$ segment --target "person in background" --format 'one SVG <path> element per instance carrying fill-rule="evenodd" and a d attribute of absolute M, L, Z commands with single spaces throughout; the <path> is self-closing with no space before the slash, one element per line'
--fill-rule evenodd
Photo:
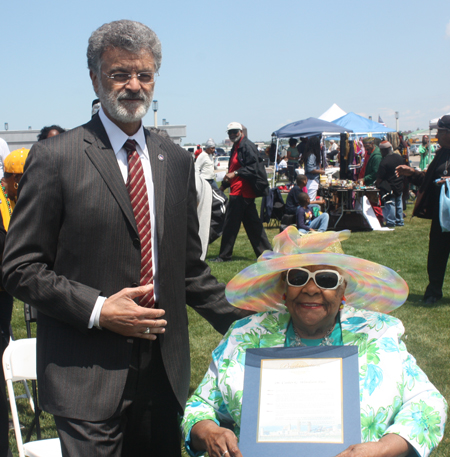
<path fill-rule="evenodd" d="M 365 151 L 364 162 L 359 174 L 361 184 L 367 186 L 374 186 L 377 176 L 379 165 L 382 159 L 382 156 L 379 147 L 375 143 L 374 138 L 370 137 L 365 137 L 363 141 Z M 378 201 L 370 201 L 373 211 L 381 225 L 384 221 L 383 212 L 378 198 Z"/>
<path fill-rule="evenodd" d="M 194 159 L 195 161 L 202 152 L 203 151 L 201 145 L 199 144 L 198 143 L 197 148 L 194 153 Z"/>
<path fill-rule="evenodd" d="M 288 165 L 285 159 L 278 155 L 277 158 L 276 170 L 277 174 L 277 178 L 281 178 L 284 175 L 288 177 L 289 174 L 288 169 Z"/>
<path fill-rule="evenodd" d="M 308 179 L 305 175 L 298 175 L 296 178 L 296 183 L 290 190 L 286 199 L 285 214 L 295 215 L 299 206 L 299 202 L 298 198 L 300 193 L 305 192 L 307 193 L 307 189 L 306 186 Z"/>
<path fill-rule="evenodd" d="M 330 140 L 330 146 L 326 155 L 328 163 L 334 162 L 335 163 L 339 163 L 339 147 L 334 140 Z"/>
<path fill-rule="evenodd" d="M 11 217 L 17 198 L 17 188 L 23 174 L 24 165 L 29 151 L 28 149 L 22 148 L 12 152 L 6 157 L 4 162 L 5 172 L 1 182 L 0 209 L 0 253 L 3 253 L 6 235 L 8 230 Z M 0 287 L 0 350 L 2 355 L 9 343 L 10 339 L 10 326 L 13 307 L 13 298 L 7 291 Z M 8 403 L 6 397 L 5 382 L 0 379 L 0 457 L 10 456 L 8 435 L 9 425 Z"/>
<path fill-rule="evenodd" d="M 2 176 L 3 178 L 4 170 L 4 161 L 5 159 L 10 153 L 9 147 L 4 139 L 0 138 L 0 180 Z"/>
<path fill-rule="evenodd" d="M 213 188 L 218 189 L 217 184 L 215 180 L 214 165 L 214 154 L 216 145 L 214 141 L 211 137 L 205 144 L 204 150 L 200 153 L 195 162 L 195 169 L 198 174 L 207 181 Z"/>
<path fill-rule="evenodd" d="M 337 145 L 335 141 L 334 140 L 330 140 L 330 144 L 328 150 L 328 152 L 333 152 L 337 150 Z"/>
<path fill-rule="evenodd" d="M 92 101 L 91 114 L 91 118 L 96 114 L 97 114 L 100 109 L 101 105 L 100 100 L 97 98 Z"/>
<path fill-rule="evenodd" d="M 319 187 L 320 175 L 325 174 L 325 170 L 321 166 L 320 162 L 321 156 L 320 138 L 316 136 L 309 139 L 306 146 L 305 152 L 302 158 L 305 168 L 305 174 L 308 179 L 307 186 L 308 190 L 308 194 L 313 202 L 316 200 L 317 192 Z"/>
<path fill-rule="evenodd" d="M 39 135 L 38 136 L 38 141 L 41 141 L 51 137 L 56 136 L 66 131 L 65 129 L 57 125 L 50 125 L 52 126 L 47 126 L 42 128 Z"/>
<path fill-rule="evenodd" d="M 256 147 L 243 133 L 243 126 L 237 122 L 231 122 L 227 127 L 228 135 L 233 144 L 229 164 L 228 172 L 224 178 L 220 189 L 224 191 L 226 187 L 230 187 L 229 201 L 224 224 L 219 256 L 211 260 L 215 262 L 231 261 L 234 245 L 242 222 L 255 253 L 258 258 L 266 250 L 271 249 L 271 246 L 256 208 L 255 201 L 256 195 L 254 186 L 260 177 L 259 172 L 259 159 Z M 269 188 L 266 175 L 263 179 L 265 188 Z"/>
<path fill-rule="evenodd" d="M 443 294 L 442 289 L 450 251 L 450 233 L 442 229 L 440 221 L 440 203 L 441 187 L 450 176 L 450 115 L 445 115 L 438 120 L 436 137 L 441 147 L 436 153 L 435 157 L 428 167 L 426 171 L 418 171 L 406 165 L 397 166 L 396 172 L 398 176 L 406 176 L 411 183 L 419 187 L 413 215 L 425 219 L 431 219 L 431 225 L 429 237 L 429 246 L 427 268 L 429 282 L 424 295 L 425 304 L 431 305 L 442 298 Z"/>
<path fill-rule="evenodd" d="M 300 141 L 297 146 L 297 151 L 298 149 L 299 154 L 298 158 L 299 162 L 303 162 L 303 158 L 302 160 L 303 155 L 305 152 L 308 139 L 307 137 L 300 137 Z"/>
<path fill-rule="evenodd" d="M 363 169 L 364 167 L 364 173 L 363 182 L 365 186 L 370 186 L 374 185 L 377 175 L 378 169 L 382 159 L 382 156 L 379 147 L 375 145 L 374 138 L 370 137 L 366 137 L 363 141 L 366 154 Z"/>
<path fill-rule="evenodd" d="M 380 191 L 381 198 L 384 203 L 383 212 L 384 221 L 387 227 L 392 228 L 396 226 L 404 226 L 403 213 L 403 205 L 402 198 L 404 182 L 404 178 L 396 176 L 395 171 L 398 165 L 405 165 L 405 160 L 400 154 L 394 154 L 391 143 L 387 141 L 382 141 L 379 147 L 383 158 L 380 164 L 377 175 L 376 186 Z"/>
<path fill-rule="evenodd" d="M 11 213 L 14 208 L 17 200 L 17 195 L 18 187 L 24 171 L 24 165 L 29 153 L 29 149 L 21 148 L 12 152 L 6 157 L 4 165 L 4 175 L 2 179 L 2 186 L 5 190 L 8 198 L 11 204 Z M 6 212 L 2 212 L 2 217 L 7 215 Z M 7 231 L 9 226 L 4 226 Z M 9 217 L 8 219 L 7 225 L 9 225 Z M 4 204 L 1 208 L 4 209 Z"/>
<path fill-rule="evenodd" d="M 298 197 L 299 205 L 296 212 L 296 221 L 298 230 L 303 234 L 316 231 L 320 232 L 324 232 L 328 230 L 329 214 L 327 213 L 323 213 L 316 216 L 314 214 L 314 208 L 310 204 L 310 199 L 308 194 L 301 191 Z"/>
<path fill-rule="evenodd" d="M 299 165 L 299 152 L 296 147 L 297 143 L 297 139 L 291 138 L 289 140 L 289 147 L 287 150 L 287 160 L 289 184 L 292 185 L 295 183 L 296 174 L 295 171 Z"/>
<path fill-rule="evenodd" d="M 424 170 L 428 167 L 429 163 L 429 137 L 425 134 L 422 138 L 422 143 L 419 147 L 420 160 L 419 165 L 420 170 Z M 434 151 L 432 150 L 432 148 L 430 152 Z"/>

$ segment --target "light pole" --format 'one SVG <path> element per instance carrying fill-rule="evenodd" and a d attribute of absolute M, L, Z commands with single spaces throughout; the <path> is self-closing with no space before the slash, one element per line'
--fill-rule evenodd
<path fill-rule="evenodd" d="M 395 113 L 396 125 L 396 130 L 398 133 L 399 129 L 399 120 L 398 122 L 399 116 L 399 112 L 396 111 Z"/>
<path fill-rule="evenodd" d="M 154 112 L 154 127 L 157 128 L 157 116 L 158 106 L 158 102 L 157 100 L 153 100 L 152 104 L 152 108 Z"/>
<path fill-rule="evenodd" d="M 5 131 L 7 131 L 9 127 L 8 123 L 6 122 L 5 121 L 4 126 Z"/>

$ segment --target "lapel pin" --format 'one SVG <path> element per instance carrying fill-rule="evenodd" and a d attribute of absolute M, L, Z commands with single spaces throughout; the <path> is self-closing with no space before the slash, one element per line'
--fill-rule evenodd
<path fill-rule="evenodd" d="M 158 157 L 159 160 L 162 161 L 164 160 L 164 156 L 161 154 L 159 154 Z"/>

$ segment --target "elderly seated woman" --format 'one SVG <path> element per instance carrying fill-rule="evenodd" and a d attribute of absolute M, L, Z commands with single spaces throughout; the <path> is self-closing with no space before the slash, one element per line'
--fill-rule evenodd
<path fill-rule="evenodd" d="M 186 448 L 190 455 L 198 455 L 207 451 L 210 457 L 242 457 L 237 445 L 240 431 L 244 372 L 246 350 L 250 348 L 275 347 L 358 345 L 362 443 L 352 445 L 338 456 L 353 457 L 427 455 L 437 446 L 443 435 L 447 406 L 445 400 L 417 365 L 413 356 L 408 353 L 401 339 L 405 328 L 398 319 L 385 314 L 401 306 L 407 298 L 408 289 L 404 280 L 391 269 L 372 262 L 343 254 L 339 241 L 349 238 L 350 231 L 318 233 L 301 236 L 295 228 L 289 227 L 274 239 L 274 252 L 266 251 L 255 264 L 245 269 L 229 282 L 227 289 L 227 298 L 233 305 L 258 313 L 234 323 L 213 353 L 213 360 L 204 379 L 188 402 L 182 425 Z"/>

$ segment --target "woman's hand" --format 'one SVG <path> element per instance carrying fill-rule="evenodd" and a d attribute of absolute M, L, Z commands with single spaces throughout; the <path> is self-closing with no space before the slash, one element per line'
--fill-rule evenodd
<path fill-rule="evenodd" d="M 230 430 L 226 428 L 220 427 L 213 421 L 209 420 L 203 420 L 194 425 L 191 430 L 191 441 L 193 450 L 198 451 L 207 451 L 210 457 L 243 457 L 238 447 L 238 441 L 236 435 Z"/>
<path fill-rule="evenodd" d="M 413 448 L 405 439 L 398 435 L 392 434 L 384 435 L 378 442 L 370 442 L 352 445 L 344 451 L 335 457 L 405 457 L 410 454 Z"/>

